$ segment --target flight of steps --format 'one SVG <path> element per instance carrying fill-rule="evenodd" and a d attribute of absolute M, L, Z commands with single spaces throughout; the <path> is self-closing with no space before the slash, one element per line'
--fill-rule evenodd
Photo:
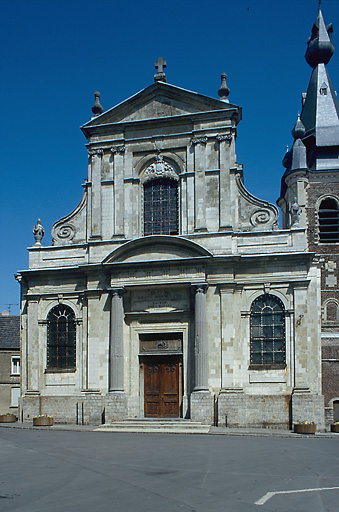
<path fill-rule="evenodd" d="M 127 419 L 123 421 L 119 421 L 108 424 L 103 424 L 94 431 L 109 432 L 154 433 L 175 433 L 204 434 L 209 432 L 211 427 L 208 425 L 203 425 L 202 423 L 195 421 L 180 419 L 159 419 L 155 418 L 147 419 Z"/>

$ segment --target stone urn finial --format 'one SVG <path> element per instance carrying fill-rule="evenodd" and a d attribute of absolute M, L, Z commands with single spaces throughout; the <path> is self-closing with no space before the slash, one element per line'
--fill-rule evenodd
<path fill-rule="evenodd" d="M 41 224 L 41 220 L 39 219 L 38 218 L 37 223 L 33 228 L 33 234 L 36 242 L 35 245 L 38 246 L 42 246 L 41 241 L 44 236 L 44 229 L 42 225 Z"/>
<path fill-rule="evenodd" d="M 220 100 L 228 103 L 229 101 L 228 96 L 230 92 L 230 90 L 226 83 L 226 78 L 227 76 L 225 72 L 224 71 L 221 75 L 221 85 L 218 91 L 218 95 L 220 96 Z"/>
<path fill-rule="evenodd" d="M 100 94 L 97 90 L 94 94 L 95 98 L 95 103 L 92 108 L 92 111 L 94 115 L 95 118 L 103 113 L 103 108 L 101 104 L 100 103 Z"/>

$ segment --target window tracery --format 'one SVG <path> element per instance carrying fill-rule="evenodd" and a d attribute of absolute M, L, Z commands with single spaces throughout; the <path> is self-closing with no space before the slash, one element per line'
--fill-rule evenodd
<path fill-rule="evenodd" d="M 51 309 L 47 317 L 47 368 L 60 369 L 74 369 L 76 365 L 76 324 L 75 315 L 72 309 L 68 305 L 60 304 Z"/>
<path fill-rule="evenodd" d="M 250 361 L 252 366 L 280 365 L 284 365 L 286 360 L 285 354 L 286 350 L 285 335 L 285 309 L 280 299 L 270 294 L 260 295 L 252 304 L 250 316 Z"/>
<path fill-rule="evenodd" d="M 143 174 L 143 196 L 144 218 L 144 236 L 158 234 L 175 235 L 179 233 L 178 196 L 179 193 L 178 186 L 179 177 L 173 166 L 164 160 L 162 155 L 158 155 L 155 162 L 148 166 Z"/>

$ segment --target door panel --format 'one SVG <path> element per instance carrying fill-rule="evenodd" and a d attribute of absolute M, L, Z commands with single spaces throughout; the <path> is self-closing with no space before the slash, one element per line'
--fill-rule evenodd
<path fill-rule="evenodd" d="M 145 416 L 156 417 L 161 417 L 161 407 L 160 384 L 161 370 L 160 365 L 155 362 L 149 362 L 144 365 L 145 406 Z"/>
<path fill-rule="evenodd" d="M 144 382 L 145 404 L 145 417 L 179 417 L 180 408 L 179 383 L 179 373 L 180 356 L 170 356 L 156 357 L 148 357 L 144 362 Z"/>

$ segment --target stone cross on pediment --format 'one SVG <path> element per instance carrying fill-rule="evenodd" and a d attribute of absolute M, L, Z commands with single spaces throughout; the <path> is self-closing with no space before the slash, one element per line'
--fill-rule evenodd
<path fill-rule="evenodd" d="M 160 81 L 162 82 L 166 82 L 166 76 L 163 69 L 167 67 L 167 64 L 165 60 L 164 61 L 162 57 L 160 57 L 156 63 L 155 61 L 155 68 L 157 69 L 157 73 L 154 76 L 154 81 L 156 82 Z"/>
<path fill-rule="evenodd" d="M 168 67 L 167 66 L 166 60 L 165 62 L 161 56 L 155 64 L 155 67 L 158 71 L 158 73 L 163 73 L 164 68 Z"/>

